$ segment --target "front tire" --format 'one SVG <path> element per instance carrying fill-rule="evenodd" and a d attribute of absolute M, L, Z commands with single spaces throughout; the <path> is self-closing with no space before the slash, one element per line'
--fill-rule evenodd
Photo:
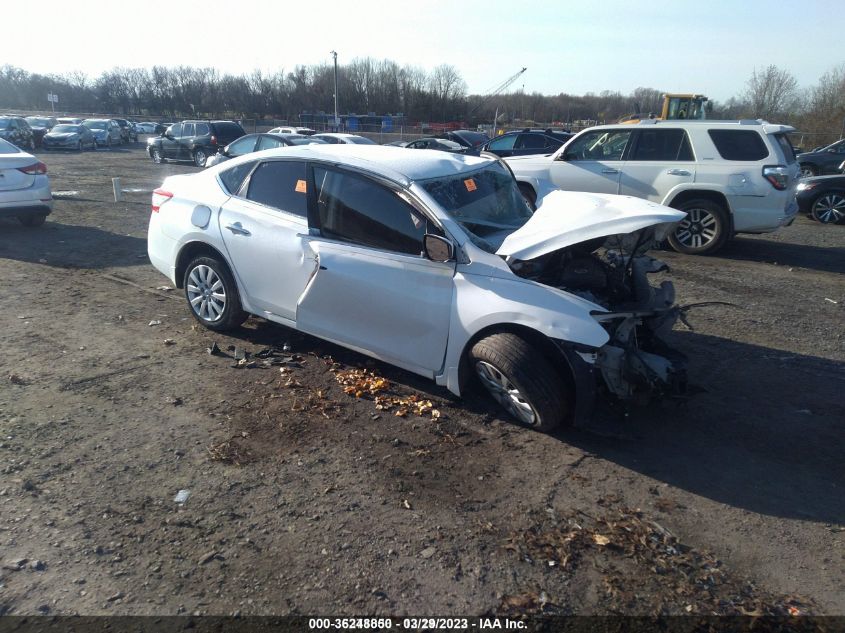
<path fill-rule="evenodd" d="M 161 164 L 163 162 L 163 158 L 160 149 L 156 147 L 153 147 L 150 152 L 153 162 L 157 164 Z"/>
<path fill-rule="evenodd" d="M 550 432 L 561 426 L 568 417 L 570 410 L 571 397 L 561 374 L 533 345 L 520 336 L 510 333 L 499 333 L 487 337 L 477 342 L 469 352 L 469 359 L 474 372 L 490 395 L 521 425 L 543 432 Z"/>
<path fill-rule="evenodd" d="M 518 183 L 518 187 L 521 194 L 525 198 L 529 205 L 532 211 L 536 210 L 536 194 L 531 186 L 526 183 Z"/>
<path fill-rule="evenodd" d="M 195 165 L 198 167 L 204 167 L 206 163 L 208 157 L 206 153 L 203 149 L 199 148 L 200 149 L 195 150 L 193 157 Z"/>
<path fill-rule="evenodd" d="M 80 141 L 82 140 L 78 141 L 76 149 L 79 153 L 80 152 L 83 150 L 82 142 Z"/>
<path fill-rule="evenodd" d="M 819 196 L 813 203 L 811 209 L 812 218 L 821 223 L 830 224 L 841 223 L 845 217 L 845 192 L 828 192 Z"/>
<path fill-rule="evenodd" d="M 216 331 L 223 331 L 235 328 L 242 324 L 248 316 L 242 309 L 236 284 L 227 266 L 214 257 L 202 256 L 194 259 L 187 267 L 183 278 L 186 299 L 193 315 L 204 327 Z"/>
<path fill-rule="evenodd" d="M 678 252 L 687 254 L 702 255 L 715 253 L 726 244 L 731 235 L 730 222 L 728 212 L 720 205 L 707 199 L 693 199 L 674 207 L 687 213 L 687 217 L 680 222 L 676 230 L 669 236 L 668 241 L 672 248 Z"/>

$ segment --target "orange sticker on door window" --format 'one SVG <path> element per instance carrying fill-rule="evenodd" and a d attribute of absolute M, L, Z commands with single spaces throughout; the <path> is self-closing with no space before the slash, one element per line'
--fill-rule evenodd
<path fill-rule="evenodd" d="M 467 191 L 471 192 L 476 190 L 477 186 L 473 178 L 469 178 L 464 180 L 465 188 L 466 186 Z"/>
<path fill-rule="evenodd" d="M 295 187 L 295 191 L 298 192 L 302 193 L 306 193 L 306 181 L 300 179 L 299 181 L 298 179 Z"/>

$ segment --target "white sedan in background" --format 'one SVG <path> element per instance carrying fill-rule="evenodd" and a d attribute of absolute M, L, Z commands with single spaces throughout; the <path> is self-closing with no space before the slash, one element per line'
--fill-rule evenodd
<path fill-rule="evenodd" d="M 52 197 L 46 165 L 34 156 L 23 151 L 7 141 L 0 139 L 0 217 L 16 217 L 24 226 L 33 227 L 42 225 L 52 209 Z"/>
<path fill-rule="evenodd" d="M 517 422 L 545 432 L 588 415 L 600 383 L 616 398 L 638 402 L 684 388 L 684 358 L 660 340 L 678 318 L 671 281 L 652 287 L 646 275 L 666 268 L 644 252 L 668 233 L 685 214 L 651 202 L 626 197 L 565 192 L 550 193 L 533 213 L 508 169 L 496 160 L 424 150 L 413 152 L 391 147 L 322 144 L 274 149 L 245 155 L 195 174 L 170 176 L 153 195 L 147 248 L 152 264 L 183 291 L 194 318 L 211 331 L 236 328 L 251 314 L 314 335 L 433 379 L 459 396 L 474 376 Z"/>
<path fill-rule="evenodd" d="M 371 145 L 375 145 L 376 143 L 370 139 L 359 135 L 344 133 L 320 133 L 313 135 L 313 138 L 317 138 L 329 144 L 348 144 Z"/>

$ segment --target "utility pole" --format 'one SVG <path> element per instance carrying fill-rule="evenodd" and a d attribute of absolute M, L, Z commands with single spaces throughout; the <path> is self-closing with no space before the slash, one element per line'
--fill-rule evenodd
<path fill-rule="evenodd" d="M 329 53 L 333 56 L 334 62 L 334 121 L 335 131 L 339 131 L 338 104 L 338 81 L 337 58 L 337 52 L 333 50 Z"/>

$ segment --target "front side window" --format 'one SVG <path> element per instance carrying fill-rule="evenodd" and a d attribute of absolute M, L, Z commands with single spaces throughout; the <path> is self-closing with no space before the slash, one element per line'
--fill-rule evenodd
<path fill-rule="evenodd" d="M 180 137 L 182 134 L 181 135 L 182 129 L 182 124 L 173 124 L 169 129 L 172 136 L 176 137 Z"/>
<path fill-rule="evenodd" d="M 691 147 L 685 129 L 646 129 L 640 130 L 635 149 L 629 159 L 635 161 L 692 161 L 693 157 Z"/>
<path fill-rule="evenodd" d="M 321 167 L 315 167 L 314 172 L 317 200 L 317 208 L 321 233 L 326 237 L 368 247 L 419 256 L 423 250 L 423 238 L 426 232 L 427 220 L 393 191 L 364 177 Z"/>
<path fill-rule="evenodd" d="M 513 149 L 517 135 L 503 135 L 505 136 L 498 137 L 490 141 L 487 149 L 499 151 Z"/>
<path fill-rule="evenodd" d="M 290 213 L 303 217 L 307 215 L 306 163 L 301 161 L 276 161 L 264 161 L 255 170 L 250 177 L 249 184 L 246 197 L 250 200 Z"/>
<path fill-rule="evenodd" d="M 632 132 L 628 130 L 596 130 L 591 132 L 586 132 L 572 142 L 566 150 L 565 155 L 567 160 L 599 160 L 606 161 L 621 160 Z"/>
<path fill-rule="evenodd" d="M 285 142 L 280 139 L 269 136 L 262 136 L 259 140 L 256 151 L 260 151 L 285 146 Z"/>
<path fill-rule="evenodd" d="M 237 157 L 252 152 L 255 147 L 256 138 L 254 137 L 240 139 L 232 143 L 229 147 L 227 152 L 230 157 Z"/>
<path fill-rule="evenodd" d="M 767 157 L 769 152 L 759 133 L 754 130 L 710 129 L 708 133 L 721 157 L 726 160 L 741 161 L 758 161 Z"/>

